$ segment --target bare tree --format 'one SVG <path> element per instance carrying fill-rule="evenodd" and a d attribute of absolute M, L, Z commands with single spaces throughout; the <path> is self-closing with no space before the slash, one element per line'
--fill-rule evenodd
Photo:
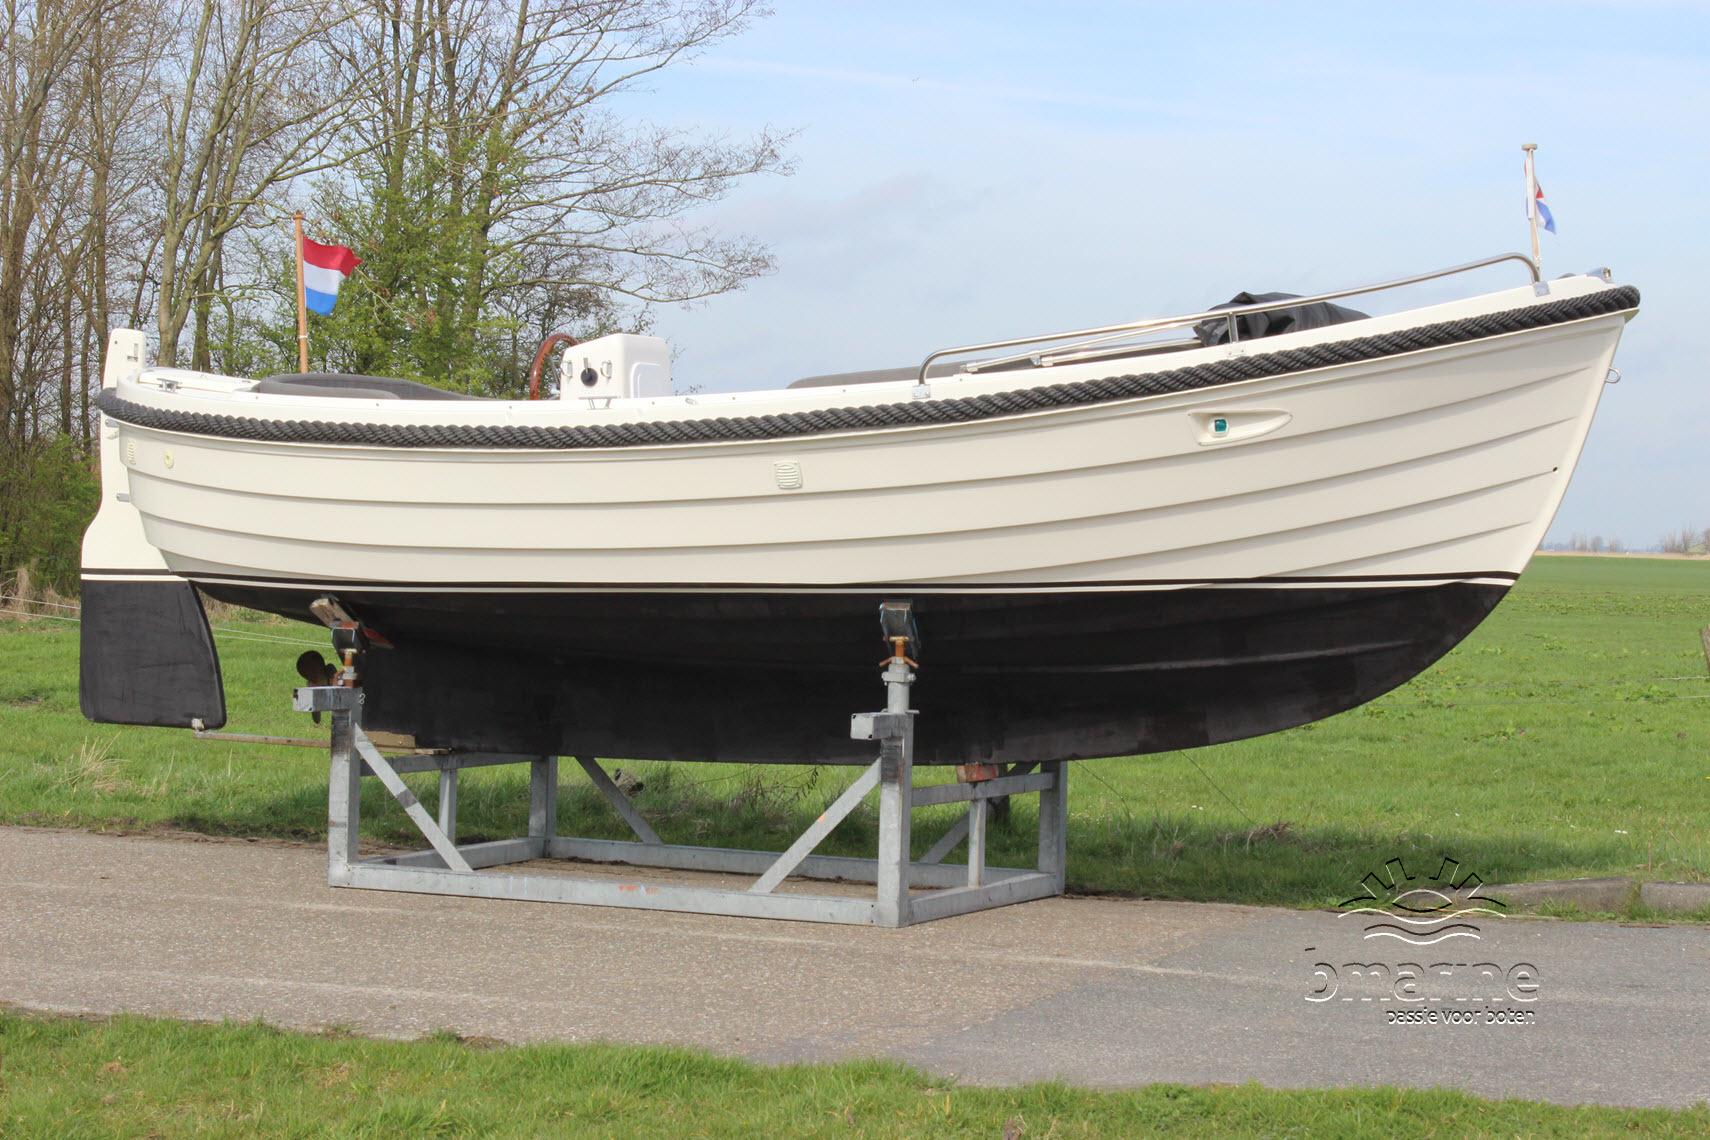
<path fill-rule="evenodd" d="M 336 39 L 350 68 L 361 75 L 354 93 L 363 110 L 348 121 L 362 158 L 322 185 L 319 211 L 344 233 L 369 235 L 364 276 L 376 304 L 360 315 L 371 325 L 396 327 L 374 349 L 414 339 L 427 369 L 467 379 L 483 339 L 514 337 L 520 326 L 578 318 L 608 321 L 623 298 L 645 304 L 694 300 L 734 289 L 773 265 L 762 246 L 692 225 L 687 216 L 749 175 L 786 170 L 781 135 L 768 129 L 740 141 L 632 126 L 610 110 L 619 94 L 744 26 L 759 10 L 753 0 L 501 0 L 372 0 L 370 17 L 346 24 Z M 353 364 L 371 369 L 387 363 L 358 348 Z"/>
<path fill-rule="evenodd" d="M 1695 526 L 1683 526 L 1677 531 L 1665 532 L 1660 543 L 1661 550 L 1666 553 L 1685 554 L 1691 553 L 1698 544 L 1700 533 Z"/>
<path fill-rule="evenodd" d="M 220 280 L 224 240 L 235 228 L 258 222 L 265 206 L 281 195 L 292 181 L 335 164 L 335 147 L 351 112 L 348 69 L 325 50 L 328 34 L 351 18 L 350 10 L 334 0 L 203 0 L 198 9 L 187 11 L 175 28 L 160 94 L 166 122 L 160 180 L 161 242 L 158 256 L 157 351 L 161 364 L 177 363 L 181 335 L 194 312 L 198 320 L 198 356 L 205 367 L 207 322 Z"/>
<path fill-rule="evenodd" d="M 135 297 L 127 314 L 127 325 L 141 324 L 142 298 L 137 292 L 145 285 L 155 240 L 147 191 L 152 184 L 156 151 L 151 142 L 161 122 L 145 96 L 153 89 L 155 62 L 166 26 L 159 0 L 133 0 L 114 8 L 91 32 L 88 47 L 88 71 L 91 81 L 82 85 L 81 115 L 90 172 L 86 219 L 78 241 L 82 257 L 79 296 L 82 314 L 77 419 L 86 449 L 90 439 L 89 391 L 98 383 L 101 355 L 122 291 Z"/>
<path fill-rule="evenodd" d="M 28 437 L 39 422 L 42 405 L 37 385 L 48 347 L 43 343 L 48 309 L 66 283 L 43 263 L 55 257 L 56 243 L 71 220 L 66 203 L 76 200 L 76 188 L 66 182 L 85 173 L 74 144 L 79 120 L 73 110 L 81 83 L 89 82 L 87 71 L 79 65 L 92 31 L 108 16 L 117 0 L 66 0 L 44 5 L 6 0 L 0 7 L 0 63 L 6 68 L 0 89 L 0 435 L 16 443 Z M 64 305 L 54 315 L 64 317 Z"/>

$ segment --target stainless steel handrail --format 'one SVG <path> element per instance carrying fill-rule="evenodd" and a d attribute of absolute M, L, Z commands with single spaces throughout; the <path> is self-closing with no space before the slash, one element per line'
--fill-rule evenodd
<path fill-rule="evenodd" d="M 937 350 L 928 355 L 920 366 L 917 383 L 926 384 L 929 366 L 942 358 L 976 352 L 1074 339 L 1097 338 L 1093 343 L 1135 333 L 1160 331 L 1209 319 L 1222 318 L 1228 321 L 1231 343 L 1237 340 L 1236 320 L 1240 316 L 1387 290 L 1451 276 L 1511 261 L 1525 265 L 1534 285 L 1542 281 L 1539 269 L 1529 256 L 1514 251 L 1442 269 L 1378 283 L 1278 301 L 1206 310 L 1197 313 L 973 344 Z M 971 371 L 1029 359 L 1044 353 L 1024 353 L 1018 355 L 970 363 L 962 367 Z M 1069 352 L 1089 345 L 1061 345 L 1052 352 Z"/>

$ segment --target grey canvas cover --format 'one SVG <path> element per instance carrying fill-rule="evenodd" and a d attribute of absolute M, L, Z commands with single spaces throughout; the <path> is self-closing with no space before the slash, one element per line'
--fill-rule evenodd
<path fill-rule="evenodd" d="M 1239 340 L 1253 339 L 1318 328 L 1367 318 L 1369 314 L 1323 301 L 1238 316 L 1235 320 Z M 1194 334 L 1203 346 L 1227 344 L 1229 335 L 1228 320 L 1214 318 L 1194 325 Z M 1224 304 L 1212 307 L 1218 310 L 1292 299 L 1300 295 L 1280 292 L 1255 294 L 1243 291 Z"/>

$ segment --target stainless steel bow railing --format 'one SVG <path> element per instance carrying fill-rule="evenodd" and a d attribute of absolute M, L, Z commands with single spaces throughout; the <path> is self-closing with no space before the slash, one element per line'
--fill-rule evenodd
<path fill-rule="evenodd" d="M 1111 346 L 1111 342 L 1146 333 L 1156 333 L 1213 319 L 1226 319 L 1231 344 L 1239 340 L 1237 321 L 1242 316 L 1394 289 L 1514 261 L 1525 265 L 1535 286 L 1542 280 L 1539 269 L 1529 256 L 1513 251 L 1442 269 L 1371 284 L 1278 301 L 1206 310 L 1196 313 L 945 348 L 929 353 L 920 366 L 917 383 L 926 383 L 930 366 L 943 358 L 1024 346 L 1037 346 L 1027 352 L 963 363 L 961 371 L 974 372 L 1024 362 L 1039 366 L 1114 354 L 1133 355 L 1172 349 L 1195 341 L 1186 339 Z M 1043 346 L 1062 341 L 1072 342 L 1049 348 Z"/>

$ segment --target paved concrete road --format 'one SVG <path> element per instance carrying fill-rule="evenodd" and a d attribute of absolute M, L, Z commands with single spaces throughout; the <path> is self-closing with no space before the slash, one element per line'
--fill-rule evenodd
<path fill-rule="evenodd" d="M 770 1061 L 884 1055 L 978 1084 L 1057 1078 L 1094 1085 L 1255 1080 L 1271 1086 L 1390 1084 L 1456 1087 L 1483 1095 L 1636 1105 L 1687 1105 L 1710 1096 L 1710 929 L 1484 920 L 1481 939 L 1420 950 L 1365 941 L 1358 917 L 1232 906 L 1077 899 L 1044 901 L 898 931 L 353 891 L 325 887 L 322 853 L 311 847 L 239 842 L 105 837 L 75 832 L 0 828 L 0 1001 L 41 1010 L 251 1019 L 298 1027 L 347 1026 L 368 1034 L 408 1037 L 442 1029 L 509 1040 L 673 1042 Z M 1466 970 L 1426 979 L 1441 1001 L 1404 1006 L 1438 1013 L 1439 1023 L 1392 1025 L 1393 987 L 1364 985 L 1344 964 L 1380 962 L 1531 964 L 1537 972 L 1535 1001 L 1513 1002 L 1502 979 L 1465 990 Z M 1484 1024 L 1485 1015 L 1531 1014 L 1532 1024 Z M 1334 992 L 1313 970 L 1320 961 L 1338 967 Z M 1476 1016 L 1475 1024 L 1443 1024 L 1448 1016 Z"/>

